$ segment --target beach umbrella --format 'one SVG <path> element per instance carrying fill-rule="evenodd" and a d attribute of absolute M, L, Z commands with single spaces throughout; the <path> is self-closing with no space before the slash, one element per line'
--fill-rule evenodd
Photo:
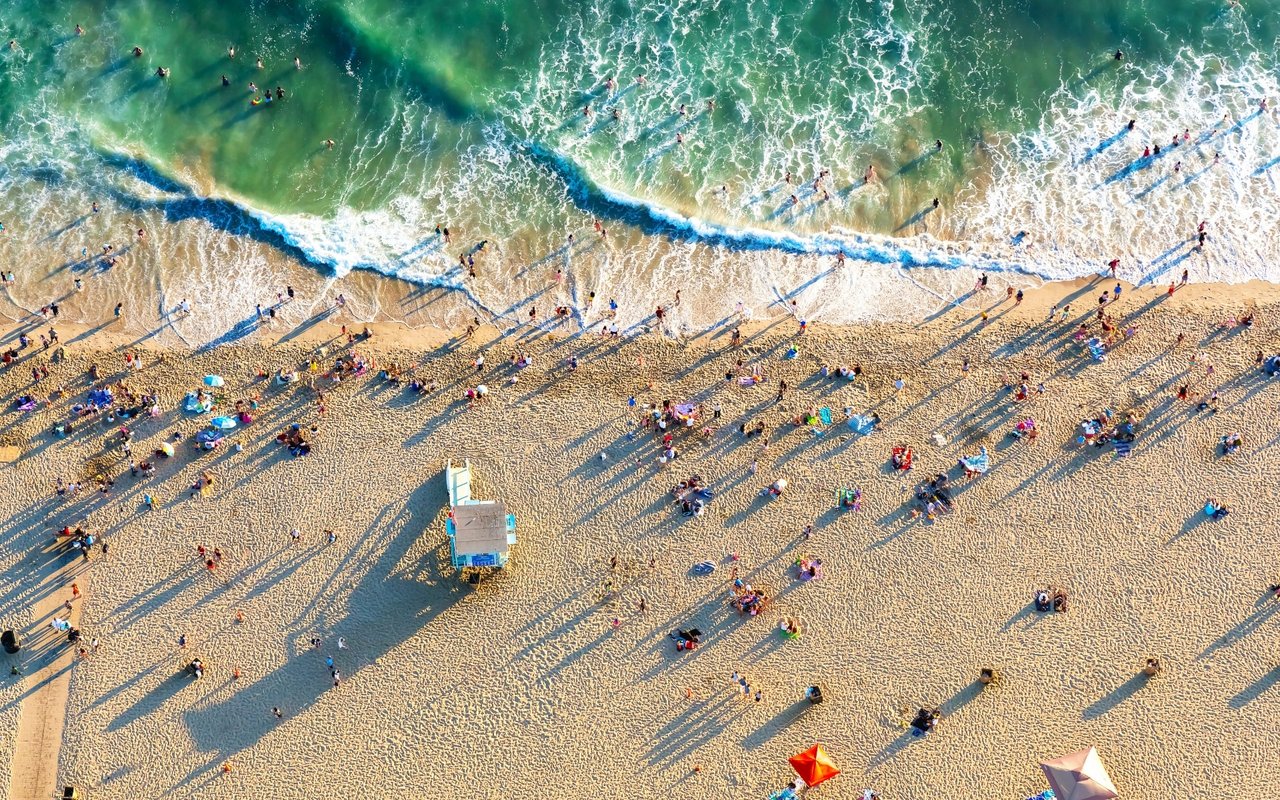
<path fill-rule="evenodd" d="M 225 381 L 221 376 L 215 375 L 208 375 L 204 377 L 203 382 L 208 386 L 216 388 L 224 386 Z"/>
<path fill-rule="evenodd" d="M 162 442 L 160 445 L 160 449 L 164 452 L 166 456 L 172 457 L 175 451 L 173 447 L 170 443 L 166 442 Z"/>
<path fill-rule="evenodd" d="M 1119 797 L 1094 746 L 1042 763 L 1042 768 L 1058 800 L 1108 800 Z"/>
<path fill-rule="evenodd" d="M 214 427 L 224 430 L 228 430 L 236 427 L 237 423 L 234 418 L 225 416 L 220 416 L 212 419 L 209 423 Z"/>
<path fill-rule="evenodd" d="M 841 773 L 820 745 L 816 744 L 809 749 L 788 759 L 790 764 L 807 786 L 813 787 Z"/>

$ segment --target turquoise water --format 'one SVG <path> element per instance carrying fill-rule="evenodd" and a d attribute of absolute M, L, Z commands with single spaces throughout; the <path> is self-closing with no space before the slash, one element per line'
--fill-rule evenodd
<path fill-rule="evenodd" d="M 0 52 L 0 217 L 9 229 L 6 246 L 52 271 L 88 246 L 146 223 L 163 254 L 144 269 L 208 271 L 253 284 L 270 280 L 270 257 L 247 258 L 227 237 L 243 237 L 336 276 L 360 268 L 424 283 L 464 286 L 476 302 L 500 310 L 529 292 L 525 273 L 570 265 L 569 301 L 589 317 L 585 289 L 652 291 L 692 276 L 764 304 L 799 280 L 803 270 L 785 259 L 845 251 L 867 268 L 992 269 L 1045 278 L 1078 274 L 1113 252 L 1129 254 L 1133 280 L 1159 280 L 1160 256 L 1195 218 L 1213 213 L 1234 255 L 1195 264 L 1200 278 L 1270 277 L 1268 256 L 1245 233 L 1276 227 L 1272 160 L 1280 151 L 1271 114 L 1252 114 L 1268 93 L 1278 103 L 1275 56 L 1280 15 L 1209 0 L 1080 3 L 907 0 L 903 2 L 625 2 L 542 0 L 463 2 L 43 2 L 16 0 L 0 22 L 0 39 L 16 43 Z M 1145 143 L 1168 141 L 1186 128 L 1192 136 L 1179 154 L 1130 170 Z M 166 241 L 165 223 L 186 221 L 211 231 L 201 246 Z M 456 269 L 458 254 L 487 239 L 479 285 Z M 874 306 L 823 298 L 820 312 L 835 319 L 874 315 Z M 611 229 L 606 251 L 585 248 L 596 215 Z M 928 296 L 945 299 L 956 292 L 950 278 L 924 279 Z M 1015 231 L 1028 230 L 1038 249 L 1006 246 Z M 432 235 L 439 222 L 458 235 L 447 247 Z M 104 212 L 77 223 L 83 209 L 96 199 Z M 278 86 L 285 98 L 253 104 Z M 879 179 L 861 185 L 869 163 Z"/>

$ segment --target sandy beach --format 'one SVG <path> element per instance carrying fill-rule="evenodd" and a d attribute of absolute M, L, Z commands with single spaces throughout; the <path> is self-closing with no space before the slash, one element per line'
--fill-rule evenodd
<path fill-rule="evenodd" d="M 786 758 L 820 741 L 845 773 L 810 793 L 825 798 L 970 796 L 1022 798 L 1047 788 L 1038 763 L 1095 744 L 1123 798 L 1266 795 L 1275 748 L 1261 735 L 1280 708 L 1275 547 L 1268 500 L 1280 475 L 1270 449 L 1280 437 L 1276 391 L 1254 361 L 1276 342 L 1275 296 L 1255 286 L 1126 291 L 1109 310 L 1130 333 L 1098 363 L 1071 336 L 1081 318 L 1092 323 L 1102 282 L 1047 286 L 1016 307 L 1000 287 L 924 324 L 798 329 L 786 314 L 743 329 L 741 346 L 730 346 L 732 323 L 680 341 L 654 333 L 616 340 L 553 325 L 498 335 L 375 327 L 373 340 L 349 345 L 328 320 L 282 342 L 261 333 L 203 352 L 151 347 L 129 331 L 60 332 L 66 356 L 55 364 L 33 344 L 0 377 L 5 406 L 0 443 L 21 447 L 22 458 L 0 469 L 0 562 L 7 577 L 0 622 L 39 643 L 38 600 L 71 589 L 43 581 L 59 565 L 90 587 L 76 603 L 85 639 L 101 642 L 72 668 L 58 778 L 99 798 L 365 796 L 398 791 L 471 797 L 767 797 L 792 778 Z M 447 564 L 445 460 L 471 459 L 477 496 L 505 501 L 518 518 L 519 539 L 506 569 L 469 586 Z M 174 458 L 157 459 L 154 477 L 133 477 L 104 417 L 81 418 L 64 440 L 49 432 L 92 387 L 119 383 L 160 397 L 161 414 L 130 423 L 135 461 L 179 434 Z M 216 411 L 256 396 L 255 420 L 206 453 L 192 446 L 208 417 L 183 414 L 179 403 L 210 374 L 225 376 Z M 31 679 L 8 674 L 24 655 L 0 657 L 0 782 L 7 782 Z M 700 422 L 675 434 L 676 459 L 660 464 L 661 441 L 638 423 L 648 403 L 701 402 Z M 1130 455 L 1076 443 L 1081 421 L 1106 409 L 1137 421 Z M 368 374 L 325 389 L 321 416 L 304 365 L 353 352 L 370 361 Z M 913 517 L 915 486 L 950 471 L 953 510 Z M 85 562 L 52 546 L 63 525 L 95 530 L 111 548 Z M 682 516 L 670 488 L 695 473 L 715 492 L 701 516 Z M 733 575 L 771 596 L 759 616 L 741 615 L 730 604 Z M 274 437 L 292 423 L 316 427 L 311 455 L 294 459 Z M 901 724 L 918 706 L 942 710 L 937 729 L 917 739 Z M 378 377 L 393 362 L 436 388 L 418 395 Z M 1067 613 L 1037 613 L 1032 593 L 1053 586 L 1069 593 Z M 965 482 L 956 461 L 986 446 L 991 471 Z M 669 633 L 697 626 L 703 646 L 678 654 Z M 793 426 L 792 419 L 820 406 L 833 409 L 831 426 Z M 1252 329 L 1222 327 L 1247 301 L 1260 303 Z M 897 444 L 913 448 L 915 469 L 903 475 L 888 465 Z M 66 393 L 28 413 L 14 408 L 19 395 L 46 397 L 60 384 Z M 846 409 L 882 420 L 868 436 L 845 425 Z M 284 387 L 256 375 L 302 366 L 304 379 Z M 754 387 L 725 377 L 755 364 L 768 380 Z M 1039 436 L 1028 444 L 1009 435 L 1023 418 L 1035 418 Z M 822 559 L 820 578 L 797 580 L 797 559 Z M 837 508 L 837 489 L 861 489 L 860 510 Z M 857 363 L 864 374 L 852 382 L 818 372 Z M 823 685 L 827 701 L 811 707 L 801 697 L 808 685 Z M 1209 496 L 1231 509 L 1220 521 L 1201 513 Z M 1220 437 L 1243 433 L 1240 451 L 1221 457 Z M 1068 320 L 1045 321 L 1050 305 L 1073 304 Z M 54 494 L 57 479 L 84 484 L 77 496 Z M 480 382 L 490 394 L 469 406 L 462 392 Z M 738 429 L 763 421 L 769 446 Z M 789 640 L 777 628 L 789 616 L 805 630 Z M 182 674 L 192 657 L 205 663 L 203 680 Z M 216 478 L 206 495 L 190 488 L 204 471 Z M 760 492 L 779 477 L 789 483 L 776 500 Z M 1217 409 L 1196 410 L 1199 397 L 1217 390 Z M 976 682 L 983 666 L 999 672 L 996 686 Z M 1157 678 L 1140 674 L 1151 656 L 1164 666 Z M 753 688 L 745 700 L 731 677 L 737 671 Z M 44 364 L 51 374 L 32 386 L 31 366 Z M 210 571 L 196 547 L 223 555 Z M 1025 370 L 1032 396 L 1013 400 Z M 143 369 L 125 371 L 125 353 L 137 353 Z"/>

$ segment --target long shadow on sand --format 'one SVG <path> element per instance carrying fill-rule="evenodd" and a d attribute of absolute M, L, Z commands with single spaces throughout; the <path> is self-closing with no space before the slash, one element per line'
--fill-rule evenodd
<path fill-rule="evenodd" d="M 335 636 L 345 634 L 360 641 L 360 658 L 363 665 L 374 662 L 417 633 L 462 597 L 451 580 L 428 585 L 414 578 L 424 570 L 438 570 L 439 565 L 427 564 L 408 570 L 398 566 L 426 524 L 432 520 L 447 499 L 443 481 L 432 478 L 412 492 L 393 515 L 381 515 L 364 537 L 376 546 L 386 545 L 345 599 L 349 613 L 341 619 L 326 621 L 325 628 Z M 193 708 L 183 714 L 191 736 L 199 750 L 210 754 L 209 760 L 178 781 L 173 790 L 188 787 L 224 760 L 258 743 L 269 732 L 282 723 L 264 711 L 278 705 L 292 717 L 302 714 L 328 691 L 335 691 L 317 660 L 297 655 L 265 677 L 214 702 Z M 359 674 L 359 666 L 345 677 Z"/>

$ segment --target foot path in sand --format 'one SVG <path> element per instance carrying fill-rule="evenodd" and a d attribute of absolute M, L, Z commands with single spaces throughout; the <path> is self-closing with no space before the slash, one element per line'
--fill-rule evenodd
<path fill-rule="evenodd" d="M 49 573 L 38 590 L 39 599 L 35 604 L 32 623 L 23 635 L 23 657 L 28 685 L 22 704 L 11 775 L 10 800 L 49 800 L 57 790 L 57 771 L 71 674 L 78 647 L 67 644 L 66 634 L 50 629 L 52 617 L 64 615 L 63 603 L 72 596 L 71 584 L 74 579 L 81 590 L 81 597 L 73 602 L 68 621 L 78 628 L 88 580 L 87 571 L 79 571 L 80 562 L 78 558 Z M 82 646 L 89 647 L 86 639 Z"/>

